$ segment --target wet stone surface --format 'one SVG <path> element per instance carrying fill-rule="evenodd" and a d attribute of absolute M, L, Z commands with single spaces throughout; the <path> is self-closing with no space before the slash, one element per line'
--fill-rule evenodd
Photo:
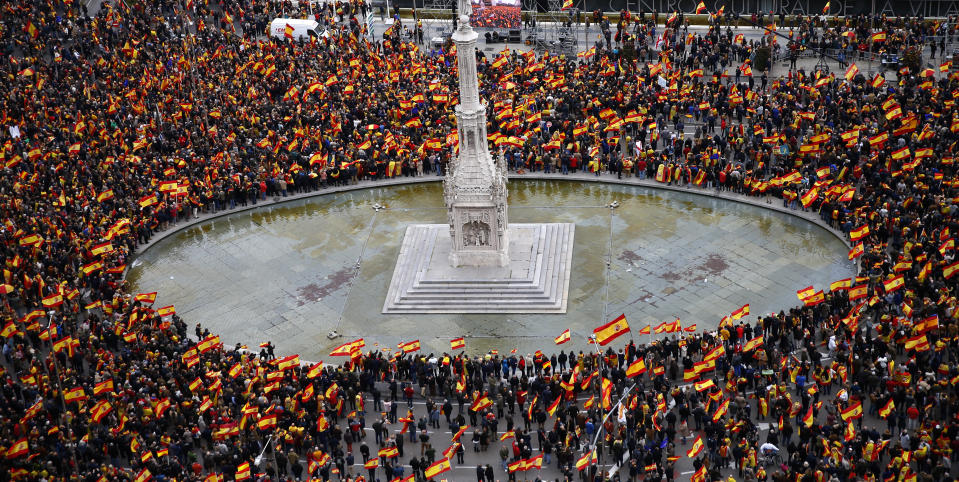
<path fill-rule="evenodd" d="M 449 350 L 449 339 L 466 335 L 468 352 L 551 349 L 554 337 L 569 327 L 575 336 L 566 348 L 589 350 L 584 337 L 603 321 L 624 313 L 635 333 L 643 326 L 680 318 L 684 327 L 696 323 L 700 329 L 714 328 L 723 316 L 749 302 L 752 316 L 797 305 L 796 290 L 812 283 L 820 290 L 833 281 L 855 275 L 842 242 L 821 228 L 788 215 L 730 201 L 642 187 L 550 181 L 510 181 L 510 221 L 514 223 L 569 222 L 577 224 L 567 314 L 384 315 L 380 313 L 407 224 L 446 222 L 440 183 L 377 188 L 318 197 L 219 218 L 171 236 L 138 256 L 128 275 L 134 291 L 159 291 L 156 307 L 172 304 L 187 323 L 207 326 L 227 344 L 243 343 L 253 348 L 267 339 L 307 360 L 326 359 L 330 349 L 355 337 L 364 337 L 368 347 L 395 347 L 400 342 L 420 339 L 424 352 Z M 331 342 L 325 337 L 334 328 L 344 337 Z M 613 210 L 603 207 L 616 199 L 622 206 Z M 375 213 L 372 207 L 376 202 L 389 208 Z M 607 255 L 612 245 L 611 261 L 607 275 Z"/>

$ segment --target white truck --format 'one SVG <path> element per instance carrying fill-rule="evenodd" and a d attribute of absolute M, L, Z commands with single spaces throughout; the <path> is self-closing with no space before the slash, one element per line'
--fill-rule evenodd
<path fill-rule="evenodd" d="M 269 30 L 271 37 L 283 40 L 287 39 L 287 27 L 290 26 L 292 40 L 300 40 L 309 41 L 311 37 L 319 37 L 324 36 L 325 32 L 316 21 L 310 20 L 287 18 L 276 18 L 271 22 Z"/>

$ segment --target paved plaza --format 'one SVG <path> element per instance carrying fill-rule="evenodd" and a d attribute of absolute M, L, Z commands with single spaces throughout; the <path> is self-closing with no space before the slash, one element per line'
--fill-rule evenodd
<path fill-rule="evenodd" d="M 645 325 L 680 319 L 684 327 L 695 323 L 699 329 L 714 329 L 723 316 L 748 303 L 753 314 L 776 311 L 796 305 L 796 291 L 805 280 L 822 289 L 833 281 L 855 275 L 844 243 L 824 228 L 803 219 L 753 205 L 693 194 L 698 188 L 675 191 L 638 186 L 538 180 L 510 182 L 510 221 L 518 223 L 541 222 L 575 222 L 576 234 L 568 311 L 564 314 L 387 315 L 380 313 L 407 224 L 445 222 L 440 183 L 382 186 L 275 204 L 210 220 L 175 233 L 139 254 L 127 275 L 135 290 L 158 291 L 157 306 L 174 305 L 178 313 L 219 333 L 228 346 L 239 342 L 253 347 L 268 339 L 308 360 L 328 359 L 329 350 L 346 339 L 364 337 L 368 347 L 396 347 L 397 343 L 419 339 L 426 353 L 448 351 L 450 338 L 466 336 L 468 353 L 479 354 L 491 349 L 552 350 L 554 337 L 569 327 L 574 335 L 568 349 L 590 350 L 584 338 L 599 324 L 624 312 L 635 332 Z M 330 341 L 326 334 L 335 329 L 344 338 Z M 605 207 L 615 200 L 621 204 L 616 210 Z M 387 208 L 374 211 L 375 203 Z M 581 175 L 566 179 L 589 179 Z"/>

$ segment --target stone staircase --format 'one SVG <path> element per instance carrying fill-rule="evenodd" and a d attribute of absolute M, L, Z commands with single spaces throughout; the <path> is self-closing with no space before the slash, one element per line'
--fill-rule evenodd
<path fill-rule="evenodd" d="M 510 224 L 509 230 L 511 266 L 498 268 L 450 267 L 448 261 L 450 243 L 448 225 L 410 225 L 406 232 L 382 312 L 386 314 L 395 313 L 566 313 L 567 296 L 572 260 L 574 225 L 570 223 L 545 223 L 541 224 Z"/>

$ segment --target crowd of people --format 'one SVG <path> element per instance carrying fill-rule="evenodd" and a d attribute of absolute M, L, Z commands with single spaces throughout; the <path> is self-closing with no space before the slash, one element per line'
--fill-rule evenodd
<path fill-rule="evenodd" d="M 519 29 L 521 22 L 521 5 L 517 3 L 513 5 L 506 4 L 488 5 L 479 2 L 472 5 L 472 12 L 470 16 L 470 22 L 472 26 L 479 28 L 506 29 Z"/>
<path fill-rule="evenodd" d="M 477 466 L 478 479 L 522 478 L 529 467 L 552 466 L 568 480 L 603 480 L 605 468 L 622 463 L 616 478 L 673 480 L 681 457 L 693 458 L 693 480 L 720 480 L 729 474 L 745 480 L 927 480 L 951 477 L 959 427 L 955 256 L 959 77 L 950 63 L 865 77 L 861 69 L 827 75 L 799 70 L 773 78 L 752 64 L 761 50 L 779 45 L 789 26 L 747 42 L 716 17 L 708 30 L 694 34 L 675 17 L 620 16 L 620 34 L 572 58 L 511 51 L 480 60 L 481 92 L 489 104 L 490 140 L 512 171 L 587 171 L 782 198 L 784 204 L 815 211 L 850 238 L 861 274 L 823 289 L 800 289 L 798 306 L 763 316 L 717 313 L 718 330 L 667 335 L 648 345 L 609 338 L 606 353 L 473 354 L 468 352 L 387 354 L 356 343 L 346 347 L 348 364 L 300 366 L 298 357 L 273 347 L 224 346 L 219 337 L 177 316 L 173 307 L 155 307 L 156 293 L 129 293 L 122 274 L 135 249 L 176 219 L 369 178 L 443 174 L 455 151 L 456 64 L 452 46 L 427 52 L 409 39 L 416 28 L 398 23 L 382 38 L 371 39 L 357 16 L 366 6 L 333 2 L 312 12 L 331 33 L 312 42 L 277 42 L 262 35 L 270 17 L 297 7 L 260 0 L 212 3 L 197 0 L 105 3 L 92 17 L 84 2 L 14 1 L 1 7 L 7 93 L 0 103 L 6 134 L 2 151 L 2 378 L 0 417 L 3 453 L 1 480 L 219 480 L 257 478 L 443 479 L 443 469 L 470 456 L 464 445 L 501 450 L 502 467 Z M 799 38 L 845 39 L 876 53 L 951 39 L 956 23 L 882 18 L 821 22 L 791 18 Z M 428 432 L 443 420 L 461 445 L 432 447 Z M 421 456 L 402 451 L 407 434 Z M 413 412 L 413 399 L 426 400 L 426 411 Z"/>

